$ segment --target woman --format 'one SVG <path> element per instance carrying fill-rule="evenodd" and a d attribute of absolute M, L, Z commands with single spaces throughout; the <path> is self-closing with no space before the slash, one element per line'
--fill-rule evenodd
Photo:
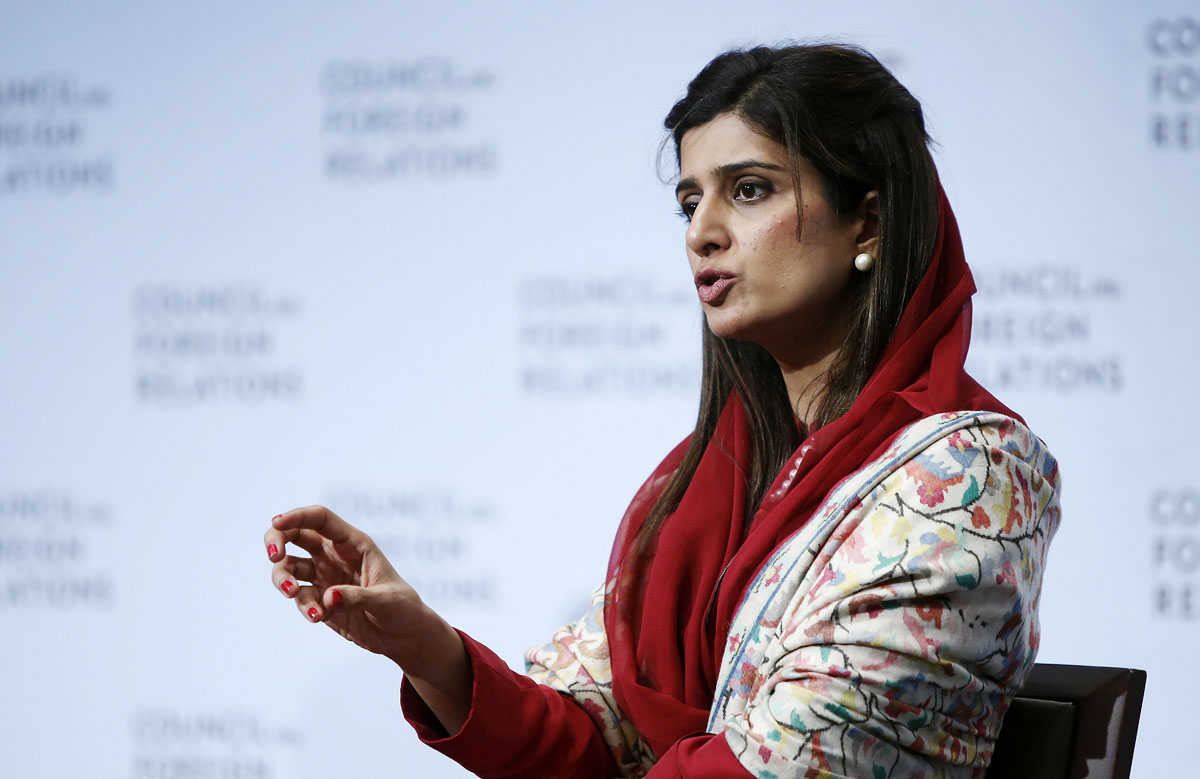
<path fill-rule="evenodd" d="M 864 52 L 833 45 L 728 52 L 706 66 L 667 117 L 681 171 L 676 195 L 687 226 L 686 251 L 705 317 L 702 398 L 696 430 L 660 464 L 634 499 L 617 533 L 606 583 L 593 597 L 591 612 L 528 654 L 529 677 L 512 673 L 496 656 L 430 612 L 364 535 L 318 506 L 276 516 L 265 538 L 276 584 L 311 620 L 325 622 L 356 643 L 392 658 L 405 672 L 403 706 L 422 739 L 482 776 L 895 777 L 983 776 L 1008 701 L 1027 675 L 1037 649 L 1037 604 L 1046 550 L 1058 522 L 1057 465 L 1021 421 L 963 372 L 973 286 L 953 216 L 937 181 L 918 104 L 884 67 Z M 283 556 L 287 541 L 308 550 L 313 560 Z"/>

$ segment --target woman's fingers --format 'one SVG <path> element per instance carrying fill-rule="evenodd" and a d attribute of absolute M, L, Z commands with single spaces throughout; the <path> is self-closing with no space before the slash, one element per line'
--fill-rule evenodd
<path fill-rule="evenodd" d="M 273 523 L 264 535 L 264 543 L 269 560 L 277 563 L 284 555 L 287 542 L 294 543 L 311 553 L 321 548 L 324 538 L 318 531 L 300 528 L 292 529 L 278 529 Z M 272 523 L 287 515 L 281 514 L 272 519 Z"/>
<path fill-rule="evenodd" d="M 314 556 L 326 548 L 326 539 L 315 531 L 309 530 L 289 530 L 281 532 L 285 543 L 292 543 Z"/>
<path fill-rule="evenodd" d="M 356 610 L 368 609 L 375 605 L 386 604 L 395 608 L 396 593 L 393 587 L 381 587 L 371 588 L 349 585 L 339 585 L 339 586 L 327 588 L 322 595 L 322 605 L 326 612 L 337 609 Z"/>
<path fill-rule="evenodd" d="M 302 529 L 280 531 L 273 528 L 265 534 L 264 539 L 268 557 L 273 562 L 277 562 L 282 559 L 286 552 L 286 544 L 292 543 L 313 555 L 320 553 L 325 547 L 325 538 L 315 531 Z"/>
<path fill-rule="evenodd" d="M 274 565 L 272 572 L 272 580 L 276 587 L 289 597 L 297 593 L 299 582 L 314 582 L 316 574 L 314 562 L 309 558 L 299 557 L 288 555 Z"/>
<path fill-rule="evenodd" d="M 314 556 L 325 547 L 326 542 L 330 542 L 336 546 L 355 550 L 358 554 L 365 555 L 374 548 L 369 536 L 358 530 L 324 507 L 312 506 L 285 512 L 274 517 L 270 527 L 264 535 L 264 545 L 269 559 L 273 562 L 281 561 L 287 543 L 294 543 Z"/>
<path fill-rule="evenodd" d="M 299 611 L 309 622 L 320 622 L 324 616 L 324 612 L 321 606 L 319 594 L 315 586 L 301 586 L 295 592 L 294 600 Z"/>
<path fill-rule="evenodd" d="M 337 544 L 356 544 L 366 536 L 323 506 L 310 506 L 292 510 L 276 516 L 272 521 L 273 528 L 283 531 L 294 530 L 311 530 Z"/>
<path fill-rule="evenodd" d="M 276 529 L 271 525 L 264 535 L 264 545 L 269 560 L 273 562 L 278 562 L 283 557 L 286 540 L 283 532 Z"/>
<path fill-rule="evenodd" d="M 369 537 L 324 507 L 310 506 L 289 511 L 274 517 L 263 539 L 269 559 L 273 562 L 272 581 L 276 588 L 295 601 L 301 614 L 311 622 L 323 621 L 330 611 L 348 606 L 357 609 L 370 608 L 371 603 L 393 608 L 397 605 L 396 595 L 400 593 L 399 604 L 403 605 L 413 593 L 399 578 Z M 311 558 L 288 555 L 285 550 L 289 543 L 310 553 Z M 349 581 L 372 586 L 353 586 Z M 383 583 L 382 590 L 374 586 Z"/>

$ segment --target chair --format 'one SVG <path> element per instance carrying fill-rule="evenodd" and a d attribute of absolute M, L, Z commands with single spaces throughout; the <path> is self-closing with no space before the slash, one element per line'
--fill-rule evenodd
<path fill-rule="evenodd" d="M 1005 717 L 986 779 L 1129 779 L 1146 678 L 1146 671 L 1131 669 L 1045 664 L 1036 664 L 1024 687 L 1014 699 Z"/>

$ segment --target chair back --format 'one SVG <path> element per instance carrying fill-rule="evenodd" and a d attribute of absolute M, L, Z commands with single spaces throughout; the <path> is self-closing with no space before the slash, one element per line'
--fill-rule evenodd
<path fill-rule="evenodd" d="M 1146 678 L 1145 671 L 1132 669 L 1046 664 L 1037 664 L 1006 714 L 987 775 L 989 779 L 1129 779 Z"/>

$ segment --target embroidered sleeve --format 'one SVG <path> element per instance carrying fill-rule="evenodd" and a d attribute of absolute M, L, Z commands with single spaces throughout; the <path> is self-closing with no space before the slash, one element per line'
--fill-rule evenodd
<path fill-rule="evenodd" d="M 1031 669 L 1038 644 L 1037 608 L 1047 545 L 1058 524 L 1057 469 L 1036 438 L 1022 428 L 978 425 L 957 430 L 902 464 L 852 509 L 820 547 L 785 610 L 755 628 L 769 635 L 760 654 L 741 668 L 748 705 L 725 723 L 726 739 L 744 767 L 762 779 L 789 777 L 919 778 L 984 776 L 1006 706 Z"/>
<path fill-rule="evenodd" d="M 602 585 L 592 593 L 588 612 L 578 621 L 560 628 L 547 644 L 530 649 L 526 655 L 526 674 L 534 680 L 569 696 L 588 713 L 600 731 L 618 766 L 622 777 L 641 777 L 653 762 L 653 757 L 645 750 L 631 724 L 621 713 L 612 692 L 612 676 L 603 618 L 604 590 Z"/>

